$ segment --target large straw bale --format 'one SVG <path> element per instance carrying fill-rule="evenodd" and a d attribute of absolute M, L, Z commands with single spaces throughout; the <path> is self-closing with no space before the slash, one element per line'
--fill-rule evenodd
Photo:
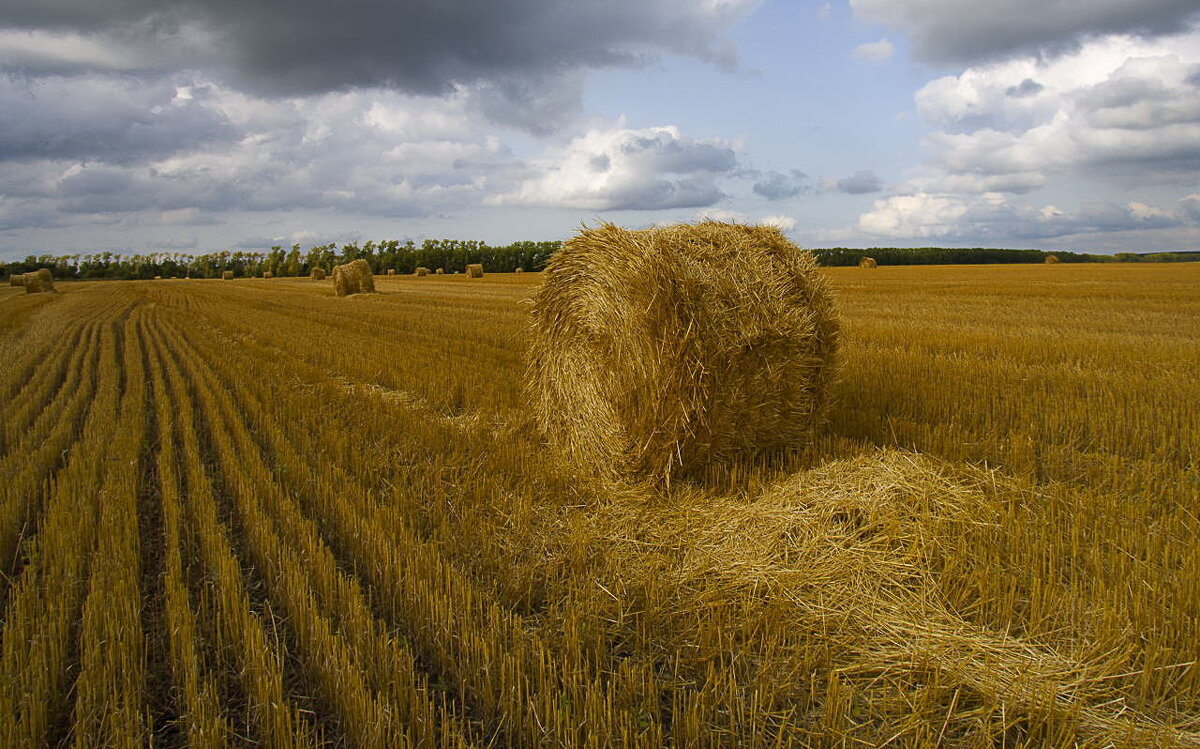
<path fill-rule="evenodd" d="M 358 259 L 346 264 L 335 266 L 333 270 L 333 279 L 335 294 L 340 297 L 354 294 L 375 293 L 374 280 L 369 264 L 364 259 Z"/>
<path fill-rule="evenodd" d="M 52 272 L 45 267 L 31 273 L 24 274 L 24 286 L 27 293 L 54 293 L 56 290 L 54 286 Z"/>
<path fill-rule="evenodd" d="M 876 268 L 878 264 L 874 258 L 865 256 L 860 259 L 858 264 L 860 268 Z"/>
<path fill-rule="evenodd" d="M 416 267 L 413 274 L 417 277 L 426 277 L 429 273 L 429 269 L 424 267 Z"/>
<path fill-rule="evenodd" d="M 324 268 L 318 267 L 313 267 L 310 271 L 310 280 L 320 281 L 324 280 L 326 276 L 326 272 Z"/>
<path fill-rule="evenodd" d="M 231 280 L 234 278 L 234 274 L 232 270 L 223 270 L 222 273 L 222 280 Z"/>
<path fill-rule="evenodd" d="M 483 277 L 483 268 L 482 264 L 466 264 L 466 273 L 468 278 L 479 278 Z"/>
<path fill-rule="evenodd" d="M 10 277 L 10 286 L 24 286 L 24 274 L 12 274 Z"/>
<path fill-rule="evenodd" d="M 811 254 L 796 247 L 775 228 L 708 222 L 629 232 L 610 224 L 584 229 L 555 254 L 543 273 L 543 284 L 534 300 L 526 382 L 533 413 L 544 434 L 567 458 L 608 478 L 642 478 L 659 483 L 738 456 L 751 456 L 807 443 L 823 414 L 839 332 L 832 296 Z"/>
<path fill-rule="evenodd" d="M 396 269 L 392 268 L 391 268 L 387 270 L 387 275 L 389 276 L 393 276 L 397 275 L 397 273 Z"/>
<path fill-rule="evenodd" d="M 1047 264 L 1056 264 L 1060 262 L 1060 259 L 1056 255 L 1050 254 L 1045 257 L 1044 262 Z"/>

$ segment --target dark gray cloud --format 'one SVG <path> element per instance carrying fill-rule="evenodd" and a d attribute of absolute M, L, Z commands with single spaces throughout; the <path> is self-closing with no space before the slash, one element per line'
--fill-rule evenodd
<path fill-rule="evenodd" d="M 752 190 L 756 194 L 772 201 L 781 200 L 807 194 L 811 194 L 815 191 L 808 176 L 804 172 L 794 169 L 787 173 L 775 171 L 769 171 L 761 178 L 753 184 Z"/>
<path fill-rule="evenodd" d="M 882 191 L 882 183 L 876 174 L 869 170 L 858 170 L 853 176 L 837 180 L 837 187 L 838 191 L 849 194 L 864 194 Z"/>
<path fill-rule="evenodd" d="M 238 140 L 241 133 L 218 109 L 205 105 L 208 94 L 206 87 L 188 87 L 180 81 L 166 79 L 150 82 L 134 79 L 97 76 L 20 79 L 0 75 L 0 162 L 28 159 L 91 159 L 122 163 L 131 163 L 165 156 L 180 151 Z"/>
<path fill-rule="evenodd" d="M 750 0 L 716 4 L 677 0 L 580 0 L 459 0 L 436 2 L 425 0 L 167 0 L 50 0 L 7 5 L 0 13 L 0 28 L 77 35 L 127 50 L 128 66 L 160 70 L 182 66 L 224 71 L 241 89 L 269 95 L 303 95 L 357 87 L 390 87 L 412 93 L 444 94 L 455 86 L 483 81 L 503 83 L 531 75 L 550 75 L 588 68 L 638 64 L 661 53 L 676 53 L 733 67 L 737 57 L 723 32 L 755 4 Z M 27 53 L 9 56 L 8 66 L 52 67 L 52 60 Z"/>
<path fill-rule="evenodd" d="M 862 19 L 881 23 L 907 33 L 917 59 L 937 64 L 961 65 L 1025 54 L 1053 54 L 1076 49 L 1082 41 L 1104 34 L 1121 33 L 1153 37 L 1186 31 L 1200 16 L 1200 7 L 1195 0 L 1041 0 L 1007 0 L 1003 2 L 978 2 L 974 0 L 850 0 L 855 14 Z"/>
<path fill-rule="evenodd" d="M 1023 98 L 1035 95 L 1044 90 L 1044 86 L 1030 78 L 1026 78 L 1018 85 L 1009 86 L 1005 91 L 1006 95 L 1013 98 Z"/>

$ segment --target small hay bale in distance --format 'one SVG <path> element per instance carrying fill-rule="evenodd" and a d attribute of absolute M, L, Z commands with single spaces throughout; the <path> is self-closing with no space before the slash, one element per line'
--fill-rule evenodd
<path fill-rule="evenodd" d="M 56 293 L 51 272 L 48 268 L 41 268 L 33 272 L 24 274 L 24 285 L 26 293 Z"/>
<path fill-rule="evenodd" d="M 414 276 L 419 277 L 426 277 L 429 273 L 429 269 L 424 267 L 416 267 L 414 270 Z"/>
<path fill-rule="evenodd" d="M 315 267 L 310 270 L 310 279 L 316 281 L 323 281 L 326 277 L 326 272 L 323 268 L 319 267 Z"/>
<path fill-rule="evenodd" d="M 466 264 L 466 273 L 468 278 L 482 278 L 484 274 L 482 264 Z"/>
<path fill-rule="evenodd" d="M 346 264 L 338 265 L 334 267 L 332 276 L 334 285 L 335 296 L 342 297 L 354 294 L 375 293 L 374 278 L 368 263 L 362 259 L 358 259 Z"/>
<path fill-rule="evenodd" d="M 823 415 L 840 331 L 832 295 L 811 254 L 796 247 L 776 228 L 707 221 L 631 232 L 610 224 L 581 230 L 547 263 L 531 312 L 531 340 L 527 356 L 526 393 L 541 431 L 566 459 L 605 478 L 668 483 L 675 476 L 700 475 L 708 465 L 809 443 Z"/>
<path fill-rule="evenodd" d="M 1060 259 L 1056 255 L 1050 254 L 1045 257 L 1044 262 L 1046 264 L 1056 264 L 1060 263 Z"/>
<path fill-rule="evenodd" d="M 437 269 L 436 270 L 436 275 L 443 275 L 446 273 L 445 272 L 444 268 L 439 268 Z"/>
<path fill-rule="evenodd" d="M 262 276 L 262 278 L 267 279 L 271 279 L 273 274 L 269 271 L 263 271 Z"/>
<path fill-rule="evenodd" d="M 516 267 L 513 272 L 519 274 L 523 273 L 525 272 L 523 267 Z"/>
<path fill-rule="evenodd" d="M 387 270 L 387 275 L 389 276 L 393 276 L 397 275 L 397 273 L 396 269 L 392 268 Z"/>
<path fill-rule="evenodd" d="M 24 274 L 14 274 L 10 276 L 10 286 L 15 286 L 19 287 L 25 285 L 24 280 Z"/>
<path fill-rule="evenodd" d="M 861 268 L 876 268 L 878 264 L 874 258 L 870 257 L 862 257 L 857 265 Z"/>
<path fill-rule="evenodd" d="M 221 276 L 222 280 L 231 280 L 234 278 L 234 274 L 232 270 L 224 270 Z"/>

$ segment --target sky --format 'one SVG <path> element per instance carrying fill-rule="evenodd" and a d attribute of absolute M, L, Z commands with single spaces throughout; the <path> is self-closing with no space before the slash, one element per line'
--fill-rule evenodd
<path fill-rule="evenodd" d="M 1105 252 L 1200 249 L 1200 4 L 1193 0 L 829 0 L 37 0 L 0 0 L 0 260 L 45 253 L 216 251 L 376 240 L 475 239 L 493 243 L 567 238 L 581 226 L 606 221 L 633 228 L 707 218 L 777 225 L 802 247 L 985 246 Z"/>

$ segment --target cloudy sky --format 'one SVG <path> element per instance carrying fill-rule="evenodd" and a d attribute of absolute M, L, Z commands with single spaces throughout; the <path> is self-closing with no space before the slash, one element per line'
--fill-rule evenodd
<path fill-rule="evenodd" d="M 1200 7 L 1195 0 L 830 0 L 43 0 L 0 0 L 0 260 L 44 252 L 214 250 L 376 239 L 462 238 L 494 242 L 565 238 L 581 224 L 606 220 L 633 227 L 708 217 L 779 224 L 802 246 L 1003 246 L 1098 250 L 1200 249 Z"/>

